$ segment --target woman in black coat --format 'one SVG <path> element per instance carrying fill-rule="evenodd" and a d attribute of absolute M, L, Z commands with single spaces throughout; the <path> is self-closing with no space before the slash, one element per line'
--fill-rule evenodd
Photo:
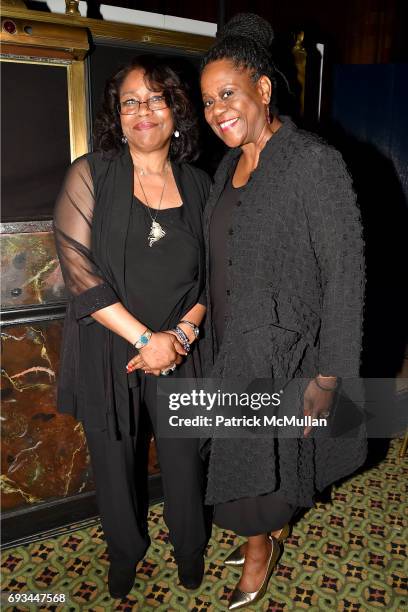
<path fill-rule="evenodd" d="M 248 538 L 248 542 L 232 553 L 226 563 L 243 566 L 242 576 L 231 597 L 229 609 L 238 609 L 258 601 L 264 594 L 287 531 L 287 525 L 299 507 L 312 506 L 315 493 L 337 479 L 353 472 L 364 461 L 366 449 L 363 426 L 358 423 L 352 435 L 333 437 L 314 427 L 319 421 L 302 420 L 302 416 L 322 417 L 327 424 L 340 377 L 357 380 L 359 372 L 362 328 L 364 277 L 362 230 L 351 181 L 340 154 L 316 136 L 297 129 L 290 119 L 276 115 L 276 72 L 268 50 L 274 34 L 268 23 L 256 15 L 242 14 L 233 18 L 219 33 L 217 41 L 204 58 L 201 82 L 205 118 L 215 133 L 230 148 L 217 170 L 205 215 L 204 231 L 207 249 L 207 290 L 209 295 L 206 330 L 208 346 L 205 376 L 251 382 L 255 379 L 279 380 L 286 384 L 282 409 L 289 409 L 297 418 L 297 433 L 289 435 L 283 428 L 271 438 L 248 436 L 242 429 L 240 439 L 212 438 L 206 502 L 215 504 L 215 523 Z"/>
<path fill-rule="evenodd" d="M 146 468 L 144 453 L 149 436 L 146 421 L 156 430 L 156 376 L 171 372 L 173 376 L 195 377 L 200 374 L 200 359 L 196 339 L 206 308 L 202 296 L 204 284 L 204 255 L 202 231 L 202 211 L 209 192 L 210 180 L 206 174 L 187 163 L 197 153 L 197 129 L 191 106 L 179 77 L 170 67 L 154 56 L 140 56 L 113 76 L 106 86 L 103 109 L 95 125 L 95 151 L 76 160 L 69 169 L 55 208 L 54 226 L 58 252 L 69 297 L 65 323 L 57 408 L 78 418 L 83 424 L 90 453 L 98 504 L 111 562 L 108 580 L 111 597 L 124 597 L 132 588 L 137 563 L 143 558 L 150 542 L 147 530 Z M 203 504 L 203 464 L 198 453 L 198 441 L 193 439 L 157 439 L 156 443 L 164 490 L 164 518 L 168 525 L 181 583 L 188 588 L 197 588 L 203 576 L 203 553 L 208 539 Z"/>

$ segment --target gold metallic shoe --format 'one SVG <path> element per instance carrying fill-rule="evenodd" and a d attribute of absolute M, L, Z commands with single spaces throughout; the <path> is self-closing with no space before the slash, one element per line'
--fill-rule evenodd
<path fill-rule="evenodd" d="M 266 591 L 270 577 L 275 567 L 281 551 L 281 547 L 279 541 L 272 536 L 269 536 L 272 546 L 264 579 L 259 589 L 254 592 L 245 592 L 236 587 L 232 593 L 228 608 L 230 610 L 236 610 L 253 604 L 260 600 L 264 595 Z"/>
<path fill-rule="evenodd" d="M 232 551 L 228 557 L 224 561 L 225 565 L 236 566 L 240 566 L 244 564 L 245 560 L 245 554 L 241 552 L 241 545 Z M 290 532 L 290 525 L 287 523 L 280 531 L 279 535 L 274 536 L 281 544 L 289 536 Z"/>

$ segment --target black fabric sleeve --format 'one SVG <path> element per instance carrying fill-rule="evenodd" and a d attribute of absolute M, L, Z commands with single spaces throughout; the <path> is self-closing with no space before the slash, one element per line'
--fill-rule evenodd
<path fill-rule="evenodd" d="M 203 212 L 208 200 L 212 186 L 212 181 L 209 175 L 204 171 L 200 169 L 193 166 L 190 166 L 196 185 L 200 195 L 201 209 Z M 204 287 L 198 299 L 198 303 L 203 306 L 207 308 L 207 300 L 205 286 L 205 281 L 204 283 Z"/>
<path fill-rule="evenodd" d="M 207 307 L 207 303 L 206 292 L 205 287 L 198 298 L 198 304 L 203 305 L 201 306 Z"/>
<path fill-rule="evenodd" d="M 358 376 L 360 367 L 365 278 L 364 249 L 360 216 L 350 176 L 340 153 L 331 147 L 327 146 L 311 155 L 311 172 L 308 178 L 308 193 L 306 199 L 306 209 L 309 222 L 310 234 L 320 270 L 323 296 L 321 323 L 319 342 L 319 374 L 330 376 L 353 377 Z"/>
<path fill-rule="evenodd" d="M 202 186 L 203 194 L 203 208 L 205 207 L 209 197 L 212 186 L 212 181 L 209 175 L 205 172 L 199 169 L 198 179 L 200 180 Z"/>
<path fill-rule="evenodd" d="M 57 200 L 54 212 L 54 234 L 59 258 L 66 288 L 73 300 L 75 316 L 78 320 L 86 317 L 100 309 L 118 302 L 118 298 L 111 286 L 107 283 L 93 259 L 91 249 L 91 235 L 93 214 L 95 204 L 93 182 L 89 164 L 86 158 L 82 157 L 75 161 L 68 170 L 63 186 Z"/>

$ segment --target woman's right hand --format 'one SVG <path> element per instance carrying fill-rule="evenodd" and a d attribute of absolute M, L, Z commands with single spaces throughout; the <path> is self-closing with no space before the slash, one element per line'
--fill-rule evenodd
<path fill-rule="evenodd" d="M 136 369 L 143 369 L 155 373 L 170 368 L 174 363 L 177 365 L 181 363 L 182 357 L 187 355 L 186 351 L 175 336 L 162 332 L 154 332 L 148 344 L 139 351 L 139 355 L 132 359 L 127 366 L 128 374 Z"/>

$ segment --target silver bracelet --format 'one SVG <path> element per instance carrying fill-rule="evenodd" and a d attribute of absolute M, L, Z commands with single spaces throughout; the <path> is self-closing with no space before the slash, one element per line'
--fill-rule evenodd
<path fill-rule="evenodd" d="M 139 350 L 145 347 L 149 342 L 151 338 L 153 333 L 150 329 L 146 328 L 146 329 L 139 338 L 134 344 L 133 346 L 138 350 Z"/>
<path fill-rule="evenodd" d="M 178 326 L 176 326 L 173 330 L 177 336 L 178 339 L 187 353 L 189 353 L 191 348 L 188 338 L 184 331 Z"/>
<path fill-rule="evenodd" d="M 187 320 L 182 320 L 178 323 L 180 324 L 181 323 L 186 325 L 190 327 L 193 331 L 195 338 L 198 339 L 200 332 L 199 327 L 193 323 Z"/>

